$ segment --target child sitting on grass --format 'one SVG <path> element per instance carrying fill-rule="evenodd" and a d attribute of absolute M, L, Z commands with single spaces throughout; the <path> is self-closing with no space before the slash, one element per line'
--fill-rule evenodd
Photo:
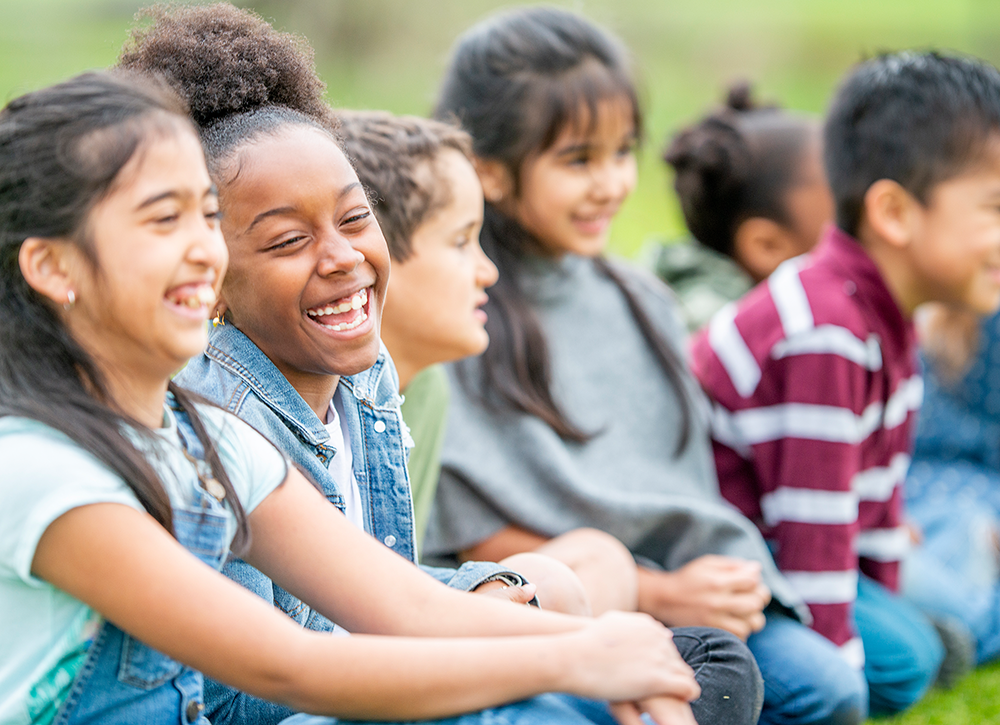
<path fill-rule="evenodd" d="M 407 396 L 401 410 L 415 442 L 408 461 L 418 540 L 424 532 L 440 474 L 440 451 L 444 438 L 449 392 L 447 377 L 440 364 L 484 352 L 489 342 L 482 305 L 489 299 L 485 290 L 497 281 L 498 271 L 478 244 L 484 209 L 483 192 L 471 159 L 471 140 L 463 130 L 439 121 L 372 111 L 339 112 L 341 136 L 362 182 L 374 199 L 374 208 L 393 260 L 392 283 L 384 309 L 381 336 L 399 372 L 400 389 Z M 586 586 L 579 599 L 596 614 L 612 609 L 636 610 L 637 576 L 634 560 L 626 548 L 613 537 L 593 529 L 578 529 L 550 542 L 535 553 L 555 552 L 559 561 L 569 560 Z M 547 601 L 544 605 L 577 612 L 582 604 Z M 542 573 L 531 571 L 532 581 L 543 586 Z"/>
<path fill-rule="evenodd" d="M 941 645 L 929 623 L 897 595 L 899 561 L 910 545 L 910 532 L 903 524 L 901 487 L 909 462 L 913 421 L 922 399 L 922 381 L 917 370 L 911 316 L 918 305 L 935 299 L 987 313 L 1000 305 L 1000 72 L 982 62 L 930 53 L 902 53 L 874 58 L 851 73 L 835 97 L 825 127 L 825 162 L 836 205 L 836 228 L 830 228 L 809 259 L 790 260 L 734 308 L 722 310 L 694 343 L 693 368 L 714 403 L 713 432 L 721 491 L 772 541 L 778 566 L 811 607 L 815 629 L 839 646 L 844 656 L 866 670 L 872 713 L 892 713 L 912 705 L 931 683 L 942 658 Z"/>
<path fill-rule="evenodd" d="M 730 88 L 725 106 L 673 136 L 662 157 L 675 173 L 674 185 L 692 242 L 660 245 L 655 253 L 654 270 L 677 293 L 689 330 L 701 328 L 720 307 L 741 297 L 755 284 L 768 277 L 781 262 L 810 250 L 817 243 L 823 226 L 833 218 L 833 203 L 823 169 L 820 123 L 816 119 L 755 102 L 749 86 L 742 82 Z"/>

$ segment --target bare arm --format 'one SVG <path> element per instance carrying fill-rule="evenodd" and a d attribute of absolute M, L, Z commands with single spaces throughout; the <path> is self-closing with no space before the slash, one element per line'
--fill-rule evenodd
<path fill-rule="evenodd" d="M 698 558 L 680 569 L 670 572 L 638 568 L 638 608 L 670 626 L 711 626 L 726 630 L 745 640 L 750 634 L 764 627 L 763 609 L 770 600 L 770 592 L 761 579 L 759 563 L 728 557 L 708 555 Z M 510 525 L 462 553 L 462 559 L 498 560 L 518 552 L 537 550 L 550 540 L 533 532 Z"/>
<path fill-rule="evenodd" d="M 115 624 L 155 648 L 241 690 L 303 710 L 351 718 L 412 719 L 442 717 L 528 697 L 544 691 L 564 691 L 591 697 L 632 701 L 659 694 L 685 701 L 697 696 L 697 684 L 673 647 L 668 631 L 646 617 L 621 615 L 606 617 L 566 634 L 478 639 L 433 639 L 363 636 L 336 638 L 303 630 L 263 602 L 197 560 L 145 514 L 119 504 L 95 504 L 71 510 L 51 524 L 41 539 L 33 563 L 33 573 L 91 606 Z M 267 525 L 258 529 L 258 512 L 264 521 L 287 500 L 277 493 L 319 497 L 302 479 L 293 477 L 252 514 L 254 534 L 262 533 L 253 551 L 258 552 L 269 538 Z M 258 557 L 292 569 L 315 553 L 301 551 L 302 531 L 314 523 L 311 516 L 291 508 L 299 523 L 289 528 L 283 556 Z M 414 568 L 385 550 L 374 557 L 362 556 L 373 568 L 360 572 L 367 583 L 387 573 L 394 575 L 398 559 L 408 571 Z M 482 597 L 464 597 L 482 603 L 481 612 L 524 612 L 538 622 L 573 621 Z M 361 567 L 337 566 L 322 577 L 342 584 L 358 575 Z M 351 601 L 369 606 L 380 594 L 369 589 L 353 593 Z M 435 595 L 417 591 L 418 609 L 422 612 Z M 338 545 L 359 543 L 348 537 L 333 536 Z M 412 603 L 404 597 L 395 604 L 404 613 Z M 367 615 L 351 617 L 360 623 L 372 619 Z M 319 511 L 333 508 L 320 499 Z"/>

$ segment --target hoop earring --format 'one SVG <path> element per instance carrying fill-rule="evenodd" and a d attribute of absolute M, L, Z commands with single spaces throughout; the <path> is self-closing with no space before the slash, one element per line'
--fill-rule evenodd
<path fill-rule="evenodd" d="M 69 311 L 75 306 L 76 298 L 75 293 L 71 288 L 67 293 L 67 301 L 62 305 L 64 310 Z"/>
<path fill-rule="evenodd" d="M 221 326 L 225 326 L 225 322 L 224 313 L 221 309 L 216 314 L 212 321 L 213 327 Z"/>

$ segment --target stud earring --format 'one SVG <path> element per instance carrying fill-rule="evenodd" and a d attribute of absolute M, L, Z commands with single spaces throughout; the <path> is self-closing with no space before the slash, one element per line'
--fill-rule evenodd
<path fill-rule="evenodd" d="M 67 301 L 62 305 L 64 310 L 68 311 L 72 309 L 75 305 L 76 299 L 75 293 L 71 288 L 67 293 Z"/>
<path fill-rule="evenodd" d="M 219 310 L 216 314 L 212 321 L 213 327 L 221 326 L 225 326 L 224 310 Z"/>

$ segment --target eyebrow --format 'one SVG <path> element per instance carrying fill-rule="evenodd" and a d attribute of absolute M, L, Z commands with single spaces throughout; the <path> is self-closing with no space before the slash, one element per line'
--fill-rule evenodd
<path fill-rule="evenodd" d="M 169 190 L 164 192 L 154 195 L 146 199 L 136 206 L 135 211 L 140 211 L 156 203 L 165 199 L 174 199 L 189 196 L 186 192 L 182 192 L 177 190 Z M 213 183 L 202 195 L 202 198 L 212 195 L 217 195 L 216 187 Z"/>
<path fill-rule="evenodd" d="M 259 223 L 269 218 L 277 216 L 289 215 L 295 213 L 296 208 L 291 206 L 282 206 L 258 214 L 244 231 L 243 234 L 247 234 Z M 338 193 L 338 197 L 342 197 L 354 189 L 362 186 L 360 182 L 352 182 L 342 188 Z"/>

